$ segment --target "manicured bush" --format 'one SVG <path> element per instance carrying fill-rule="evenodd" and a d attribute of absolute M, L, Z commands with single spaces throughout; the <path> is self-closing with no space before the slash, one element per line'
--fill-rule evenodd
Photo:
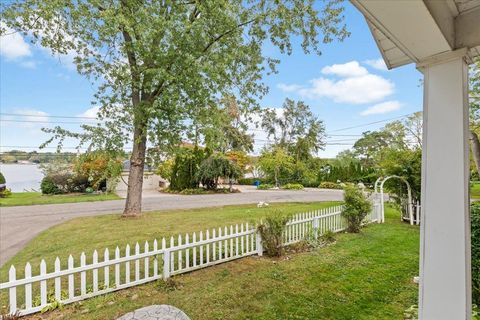
<path fill-rule="evenodd" d="M 266 190 L 271 189 L 275 186 L 274 185 L 266 183 L 267 184 L 261 184 L 256 188 L 259 190 Z"/>
<path fill-rule="evenodd" d="M 327 189 L 343 189 L 341 188 L 343 187 L 336 183 L 327 181 L 324 181 L 323 183 L 322 181 L 318 187 L 320 188 Z"/>
<path fill-rule="evenodd" d="M 50 176 L 47 176 L 43 178 L 41 182 L 41 186 L 40 186 L 42 194 L 50 194 L 48 195 L 56 194 L 60 194 L 63 192 L 57 186 Z"/>
<path fill-rule="evenodd" d="M 285 250 L 283 240 L 283 235 L 286 225 L 290 218 L 290 216 L 285 214 L 277 211 L 270 215 L 266 218 L 262 222 L 257 228 L 261 236 L 263 248 L 266 255 L 273 257 L 278 257 L 283 255 Z"/>
<path fill-rule="evenodd" d="M 283 186 L 282 185 L 282 189 L 293 190 L 300 190 L 304 189 L 304 186 L 302 184 L 294 183 L 289 183 L 287 184 Z"/>
<path fill-rule="evenodd" d="M 476 305 L 480 306 L 480 204 L 473 203 L 471 207 L 471 250 L 472 272 L 472 295 L 473 301 Z"/>
<path fill-rule="evenodd" d="M 372 205 L 370 201 L 363 192 L 362 190 L 355 186 L 347 185 L 344 190 L 345 190 L 345 194 L 344 199 L 345 203 L 345 207 L 341 215 L 347 220 L 347 231 L 353 233 L 358 233 L 366 216 L 371 209 Z"/>

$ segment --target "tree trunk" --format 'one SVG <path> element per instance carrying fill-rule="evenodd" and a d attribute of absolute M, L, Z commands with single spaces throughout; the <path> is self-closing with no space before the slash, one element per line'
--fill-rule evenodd
<path fill-rule="evenodd" d="M 478 135 L 472 130 L 470 130 L 470 138 L 472 145 L 472 153 L 474 161 L 476 166 L 477 172 L 479 175 L 480 177 L 480 143 Z"/>
<path fill-rule="evenodd" d="M 146 151 L 146 128 L 142 125 L 137 124 L 134 131 L 133 148 L 130 160 L 130 167 L 128 180 L 127 197 L 125 207 L 123 214 L 124 217 L 129 217 L 136 216 L 141 214 L 142 198 L 142 191 L 144 170 Z"/>

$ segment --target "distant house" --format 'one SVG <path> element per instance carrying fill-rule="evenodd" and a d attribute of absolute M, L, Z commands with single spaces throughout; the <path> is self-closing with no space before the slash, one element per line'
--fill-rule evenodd
<path fill-rule="evenodd" d="M 142 190 L 158 190 L 167 186 L 168 182 L 153 171 L 152 168 L 145 164 L 144 170 L 143 183 Z M 126 191 L 128 187 L 128 182 L 130 166 L 130 160 L 125 160 L 122 165 L 123 169 L 119 179 L 116 181 L 116 185 L 113 189 L 117 191 Z M 108 186 L 110 190 L 112 186 Z"/>

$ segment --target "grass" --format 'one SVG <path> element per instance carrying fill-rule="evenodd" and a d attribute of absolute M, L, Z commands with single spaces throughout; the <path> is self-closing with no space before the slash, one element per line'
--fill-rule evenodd
<path fill-rule="evenodd" d="M 383 225 L 374 224 L 365 228 L 361 234 L 338 234 L 336 244 L 304 253 L 294 254 L 285 259 L 275 259 L 250 257 L 183 275 L 173 277 L 174 287 L 161 281 L 93 298 L 41 316 L 48 319 L 111 319 L 140 307 L 152 304 L 171 304 L 183 310 L 193 319 L 402 319 L 403 310 L 416 302 L 417 286 L 411 282 L 413 277 L 418 274 L 418 250 L 419 235 L 418 228 L 399 222 L 398 213 L 389 208 L 386 212 L 387 223 Z M 257 219 L 266 213 L 265 209 L 248 206 L 231 206 L 222 208 L 151 213 L 134 220 L 126 220 L 113 216 L 103 216 L 73 220 L 45 231 L 10 261 L 19 266 L 28 261 L 37 261 L 41 255 L 51 260 L 57 255 L 64 256 L 68 253 L 114 245 L 184 232 L 190 232 L 211 227 Z M 300 204 L 275 204 L 288 212 L 298 212 L 331 205 L 333 203 L 318 203 Z M 6 273 L 7 265 L 1 269 L 2 277 Z"/>
<path fill-rule="evenodd" d="M 472 183 L 470 189 L 470 198 L 475 199 L 480 199 L 480 183 Z"/>
<path fill-rule="evenodd" d="M 17 193 L 12 193 L 12 195 L 7 198 L 0 198 L 0 207 L 15 206 L 33 205 L 46 204 L 55 204 L 66 203 L 83 202 L 100 201 L 121 199 L 117 195 L 113 194 L 77 194 L 55 195 L 43 195 L 39 192 L 21 192 Z"/>

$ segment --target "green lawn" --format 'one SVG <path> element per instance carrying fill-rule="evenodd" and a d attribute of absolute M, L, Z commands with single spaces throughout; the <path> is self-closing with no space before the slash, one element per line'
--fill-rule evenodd
<path fill-rule="evenodd" d="M 152 304 L 171 304 L 182 309 L 193 319 L 401 319 L 403 310 L 416 302 L 417 286 L 411 280 L 418 272 L 419 231 L 417 227 L 399 222 L 398 213 L 388 208 L 387 213 L 387 223 L 382 225 L 374 224 L 365 228 L 362 234 L 338 234 L 337 244 L 307 252 L 290 255 L 287 259 L 277 259 L 250 257 L 183 275 L 173 277 L 175 288 L 167 287 L 160 281 L 83 301 L 41 316 L 50 319 L 111 319 L 137 308 Z M 41 255 L 51 262 L 57 254 L 62 257 L 85 250 L 89 252 L 94 248 L 100 248 L 150 239 L 234 223 L 254 220 L 272 211 L 249 205 L 155 213 L 149 213 L 138 219 L 123 219 L 111 215 L 76 219 L 50 229 L 42 233 L 10 261 L 16 265 L 22 265 L 27 261 L 38 262 Z M 334 203 L 273 204 L 287 212 L 299 212 L 328 206 Z M 7 265 L 0 269 L 2 280 L 6 277 Z"/>
<path fill-rule="evenodd" d="M 471 185 L 470 190 L 470 198 L 475 199 L 480 199 L 480 183 L 475 183 Z"/>
<path fill-rule="evenodd" d="M 56 204 L 62 203 L 85 202 L 96 201 L 115 200 L 121 198 L 114 194 L 84 194 L 50 195 L 43 195 L 39 192 L 21 192 L 19 193 L 12 193 L 11 197 L 5 198 L 0 198 L 0 206 L 4 207 L 9 206 L 37 205 L 40 204 Z"/>

